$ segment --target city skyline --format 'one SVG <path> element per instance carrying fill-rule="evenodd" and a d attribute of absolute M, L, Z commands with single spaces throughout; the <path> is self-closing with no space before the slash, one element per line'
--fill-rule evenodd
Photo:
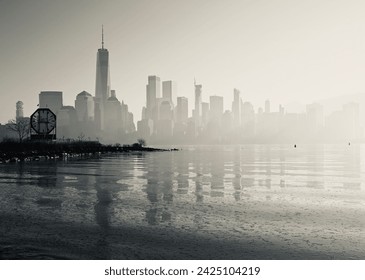
<path fill-rule="evenodd" d="M 145 80 L 148 75 L 158 75 L 165 80 L 174 80 L 178 82 L 178 96 L 185 96 L 192 101 L 194 97 L 193 77 L 204 86 L 203 102 L 208 102 L 207 97 L 213 95 L 223 96 L 225 100 L 225 109 L 229 109 L 233 98 L 231 93 L 233 88 L 239 88 L 243 99 L 252 102 L 256 107 L 261 106 L 266 99 L 271 99 L 273 109 L 280 103 L 284 105 L 296 100 L 304 105 L 313 101 L 345 94 L 355 94 L 365 92 L 365 86 L 362 81 L 365 59 L 362 49 L 365 44 L 363 37 L 364 23 L 360 15 L 362 5 L 361 1 L 331 1 L 331 5 L 325 1 L 302 3 L 295 1 L 279 1 L 275 5 L 267 1 L 231 1 L 224 3 L 217 1 L 190 1 L 183 3 L 172 1 L 156 1 L 153 14 L 143 18 L 153 10 L 149 1 L 111 1 L 105 6 L 99 1 L 55 1 L 51 3 L 44 1 L 1 1 L 1 36 L 2 62 L 0 95 L 7 105 L 0 113 L 0 123 L 5 123 L 14 116 L 14 104 L 19 100 L 24 101 L 24 115 L 29 116 L 37 106 L 37 95 L 42 91 L 63 91 L 65 104 L 73 105 L 75 95 L 84 90 L 94 95 L 95 77 L 95 46 L 100 46 L 100 27 L 104 23 L 106 43 L 111 54 L 111 72 L 112 88 L 116 90 L 118 98 L 128 104 L 137 121 L 141 118 L 140 106 L 145 103 Z M 81 21 L 86 15 L 90 22 Z M 139 24 L 136 15 L 142 15 Z M 97 11 L 101 15 L 94 20 Z"/>

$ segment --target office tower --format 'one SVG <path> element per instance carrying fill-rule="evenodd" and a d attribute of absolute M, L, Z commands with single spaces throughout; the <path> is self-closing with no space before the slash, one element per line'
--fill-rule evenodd
<path fill-rule="evenodd" d="M 241 112 L 241 106 L 240 92 L 238 89 L 234 89 L 234 98 L 232 104 L 232 111 L 233 123 L 234 127 L 236 127 L 240 126 Z"/>
<path fill-rule="evenodd" d="M 217 124 L 221 122 L 221 120 L 223 113 L 223 97 L 221 96 L 210 96 L 210 121 L 217 122 Z"/>
<path fill-rule="evenodd" d="M 63 107 L 63 101 L 62 92 L 58 91 L 41 91 L 39 95 L 39 107 L 42 108 L 48 108 L 54 113 L 57 115 L 58 111 Z"/>
<path fill-rule="evenodd" d="M 133 113 L 129 112 L 128 105 L 123 102 L 125 101 L 122 101 L 121 108 L 121 115 L 122 133 L 124 134 L 131 133 L 135 132 L 134 118 Z"/>
<path fill-rule="evenodd" d="M 176 119 L 178 123 L 187 123 L 188 119 L 188 99 L 185 97 L 177 97 L 176 115 Z"/>
<path fill-rule="evenodd" d="M 221 123 L 222 121 L 222 127 L 221 134 L 224 135 L 228 135 L 233 129 L 233 115 L 231 111 L 227 110 L 223 113 Z"/>
<path fill-rule="evenodd" d="M 112 92 L 111 90 L 111 95 L 107 100 L 105 106 L 105 126 L 104 124 L 105 130 L 105 138 L 106 136 L 109 141 L 115 141 L 118 137 L 121 131 L 122 125 L 122 119 L 121 104 L 119 100 L 117 98 L 114 89 Z"/>
<path fill-rule="evenodd" d="M 345 133 L 354 139 L 356 139 L 362 135 L 360 127 L 360 123 L 359 114 L 360 113 L 359 108 L 359 103 L 353 102 L 343 105 L 343 119 L 344 123 L 347 128 Z"/>
<path fill-rule="evenodd" d="M 207 102 L 202 102 L 202 115 L 201 119 L 202 123 L 202 126 L 206 126 L 207 122 L 208 124 L 209 118 L 209 103 Z"/>
<path fill-rule="evenodd" d="M 193 117 L 195 121 L 196 125 L 196 127 L 199 127 L 201 123 L 201 117 L 202 109 L 201 111 L 202 97 L 202 85 L 197 85 L 194 79 L 195 95 L 195 105 Z"/>
<path fill-rule="evenodd" d="M 162 120 L 173 120 L 173 108 L 170 102 L 171 101 L 166 100 L 164 101 L 162 101 L 159 107 L 160 107 L 159 119 Z"/>
<path fill-rule="evenodd" d="M 103 131 L 104 127 L 104 123 L 105 105 L 107 100 L 110 96 L 110 83 L 109 60 L 109 54 L 108 50 L 104 48 L 104 34 L 102 28 L 102 45 L 100 49 L 99 48 L 97 54 L 96 73 L 95 96 L 95 121 L 98 129 Z"/>
<path fill-rule="evenodd" d="M 271 101 L 267 100 L 265 102 L 265 112 L 266 114 L 270 113 L 270 102 Z"/>
<path fill-rule="evenodd" d="M 161 87 L 160 78 L 156 76 L 148 76 L 148 83 L 146 86 L 146 103 L 147 101 L 146 108 L 146 117 L 155 121 L 157 121 L 158 117 L 158 106 L 157 99 L 161 97 Z"/>
<path fill-rule="evenodd" d="M 110 96 L 110 83 L 109 60 L 109 54 L 108 50 L 104 48 L 104 34 L 102 29 L 102 47 L 98 49 L 97 55 L 96 72 L 95 97 L 100 98 L 104 103 Z"/>
<path fill-rule="evenodd" d="M 284 115 L 284 108 L 280 103 L 279 108 L 279 113 L 280 115 Z"/>
<path fill-rule="evenodd" d="M 85 122 L 94 121 L 95 108 L 94 107 L 94 99 L 91 94 L 85 91 L 83 91 L 77 95 L 75 102 L 75 108 L 79 122 Z"/>
<path fill-rule="evenodd" d="M 177 87 L 177 85 L 175 81 L 163 81 L 162 84 L 162 96 L 163 100 L 169 100 L 173 107 L 176 101 Z"/>
<path fill-rule="evenodd" d="M 142 120 L 137 122 L 137 131 L 138 137 L 149 139 L 149 138 L 152 134 L 154 130 L 154 124 L 152 120 L 150 119 L 142 119 Z"/>
<path fill-rule="evenodd" d="M 57 138 L 63 138 L 67 139 L 71 138 L 72 139 L 76 139 L 80 134 L 80 132 L 77 126 L 77 114 L 75 108 L 72 106 L 61 106 L 63 107 L 59 109 L 57 113 Z"/>
<path fill-rule="evenodd" d="M 23 110 L 23 103 L 22 101 L 18 101 L 16 104 L 16 120 L 22 119 L 24 117 Z"/>
<path fill-rule="evenodd" d="M 147 111 L 145 106 L 142 107 L 142 111 L 141 115 L 142 117 L 141 118 L 142 120 L 147 119 Z"/>
<path fill-rule="evenodd" d="M 243 133 L 244 137 L 251 137 L 254 135 L 255 129 L 255 113 L 253 105 L 249 102 L 244 102 L 242 105 L 241 121 L 243 129 Z"/>
<path fill-rule="evenodd" d="M 306 105 L 306 108 L 307 120 L 309 127 L 310 130 L 317 130 L 322 127 L 323 127 L 324 122 L 324 118 L 323 107 L 321 104 L 317 103 L 314 103 Z"/>
<path fill-rule="evenodd" d="M 173 119 L 174 117 L 174 113 L 172 103 L 168 100 L 164 100 L 163 98 L 159 98 L 158 100 L 159 106 L 159 118 L 157 122 L 155 122 L 156 124 L 155 130 L 157 139 L 164 140 L 167 138 L 172 137 L 173 133 L 174 123 Z"/>

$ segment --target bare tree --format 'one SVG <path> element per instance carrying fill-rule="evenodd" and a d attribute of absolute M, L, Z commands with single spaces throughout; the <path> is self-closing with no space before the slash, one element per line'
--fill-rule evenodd
<path fill-rule="evenodd" d="M 78 139 L 80 142 L 84 140 L 85 136 L 85 135 L 82 131 L 78 137 Z"/>
<path fill-rule="evenodd" d="M 146 146 L 146 143 L 145 139 L 141 138 L 137 139 L 138 144 L 142 147 L 145 146 Z"/>
<path fill-rule="evenodd" d="M 30 130 L 30 122 L 28 118 L 19 118 L 16 120 L 10 120 L 7 125 L 7 129 L 16 133 L 18 137 L 19 141 L 20 142 L 24 142 L 22 141 L 29 137 Z"/>

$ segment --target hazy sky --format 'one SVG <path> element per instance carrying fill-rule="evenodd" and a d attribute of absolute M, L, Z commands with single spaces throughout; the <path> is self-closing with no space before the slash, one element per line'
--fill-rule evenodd
<path fill-rule="evenodd" d="M 202 0 L 51 0 L 0 0 L 0 95 L 1 99 L 0 122 L 4 123 L 15 116 L 15 102 L 23 100 L 26 115 L 30 115 L 36 108 L 39 92 L 45 90 L 59 90 L 64 92 L 64 105 L 74 105 L 75 95 L 84 90 L 94 95 L 95 83 L 96 52 L 100 45 L 101 24 L 105 26 L 105 45 L 110 53 L 111 87 L 116 90 L 119 100 L 124 100 L 135 115 L 135 121 L 140 119 L 141 109 L 145 102 L 145 87 L 148 75 L 158 75 L 163 80 L 176 80 L 178 85 L 178 95 L 189 97 L 189 115 L 193 107 L 194 77 L 203 85 L 203 101 L 208 101 L 208 95 L 224 95 L 226 108 L 231 108 L 234 86 L 242 91 L 244 100 L 249 100 L 256 106 L 262 106 L 265 99 L 272 99 L 274 110 L 279 103 L 295 101 L 306 103 L 318 99 L 344 94 L 365 93 L 365 1 L 357 0 Z"/>

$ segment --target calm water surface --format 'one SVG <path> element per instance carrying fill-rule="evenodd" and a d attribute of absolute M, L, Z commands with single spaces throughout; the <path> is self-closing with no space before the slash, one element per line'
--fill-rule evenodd
<path fill-rule="evenodd" d="M 365 259 L 365 177 L 364 172 L 365 146 L 328 145 L 300 146 L 295 149 L 291 146 L 267 145 L 246 145 L 242 146 L 184 146 L 181 151 L 121 154 L 94 159 L 63 161 L 51 161 L 0 165 L 0 258 L 25 258 L 182 259 Z"/>

